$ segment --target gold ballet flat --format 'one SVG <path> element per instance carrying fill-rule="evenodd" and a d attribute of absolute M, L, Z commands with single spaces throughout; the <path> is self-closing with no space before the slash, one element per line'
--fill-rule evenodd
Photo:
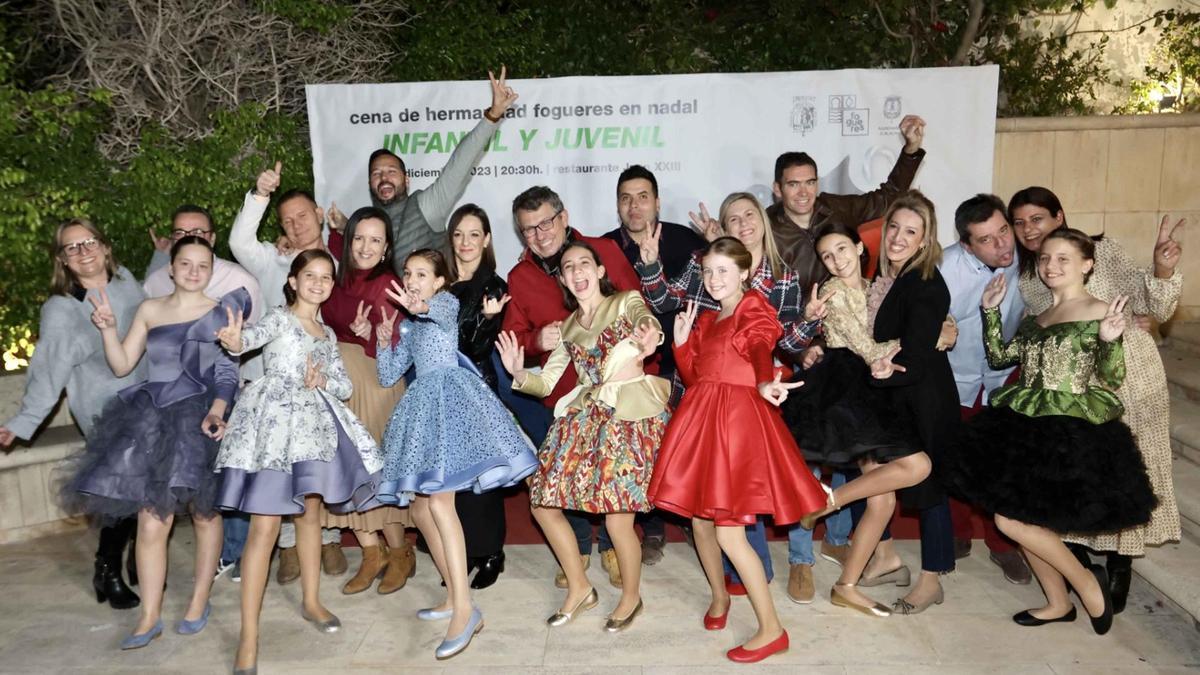
<path fill-rule="evenodd" d="M 588 595 L 583 599 L 573 608 L 568 612 L 556 612 L 547 619 L 548 626 L 557 627 L 562 626 L 572 621 L 578 613 L 591 609 L 597 606 L 599 602 L 598 594 L 593 587 Z"/>
<path fill-rule="evenodd" d="M 836 506 L 832 489 L 823 483 L 818 482 L 818 485 L 824 490 L 827 496 L 826 506 L 823 508 L 803 516 L 799 521 L 799 525 L 806 530 L 812 530 L 819 519 L 836 510 Z"/>
<path fill-rule="evenodd" d="M 844 584 L 838 583 L 833 586 L 830 595 L 831 603 L 835 606 L 852 609 L 872 616 L 881 617 L 886 617 L 891 615 L 892 611 L 886 606 L 876 601 L 869 605 L 861 604 L 851 600 L 839 591 L 839 587 L 846 588 L 853 587 L 855 584 Z"/>
<path fill-rule="evenodd" d="M 604 630 L 611 633 L 619 632 L 627 628 L 633 621 L 643 610 L 643 601 L 639 597 L 639 601 L 635 607 L 626 617 L 622 618 L 609 617 L 606 621 L 604 626 Z"/>

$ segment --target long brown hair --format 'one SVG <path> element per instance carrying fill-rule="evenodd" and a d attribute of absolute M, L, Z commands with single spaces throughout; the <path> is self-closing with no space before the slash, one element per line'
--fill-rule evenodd
<path fill-rule="evenodd" d="M 297 291 L 291 287 L 289 280 L 297 279 L 302 270 L 315 260 L 324 260 L 328 262 L 332 270 L 336 270 L 336 265 L 333 256 L 323 249 L 308 249 L 300 252 L 292 262 L 287 277 L 283 285 L 283 289 L 286 305 L 290 307 L 294 304 L 297 298 Z"/>
<path fill-rule="evenodd" d="M 78 287 L 78 280 L 73 272 L 67 266 L 63 249 L 62 238 L 63 232 L 69 227 L 80 227 L 88 231 L 91 236 L 96 239 L 105 250 L 106 258 L 106 269 L 109 279 L 114 277 L 119 266 L 113 253 L 110 240 L 90 220 L 83 218 L 73 218 L 60 224 L 55 233 L 55 240 L 53 256 L 53 269 L 51 281 L 51 295 L 70 295 L 74 288 Z"/>
<path fill-rule="evenodd" d="M 492 231 L 489 218 L 485 210 L 474 203 L 467 203 L 455 210 L 448 221 L 447 234 L 447 247 L 451 254 L 447 258 L 448 265 L 451 273 L 456 280 L 459 276 L 458 266 L 454 253 L 454 234 L 464 218 L 472 215 L 480 221 L 484 234 L 490 238 Z M 488 243 L 482 250 L 480 263 L 476 275 L 482 272 L 490 271 L 494 272 L 496 268 L 496 262 L 493 242 L 489 239 Z"/>
<path fill-rule="evenodd" d="M 759 200 L 753 194 L 746 192 L 735 192 L 726 197 L 719 210 L 719 220 L 723 229 L 725 229 L 727 212 L 733 203 L 743 199 L 751 202 L 756 210 L 763 226 L 763 246 L 764 256 L 770 267 L 772 275 L 776 280 L 782 278 L 787 269 L 778 251 L 775 240 L 771 220 Z M 752 276 L 755 271 L 751 270 Z"/>
<path fill-rule="evenodd" d="M 884 228 L 878 266 L 880 276 L 891 276 L 897 278 L 910 269 L 918 270 L 923 281 L 932 278 L 942 258 L 942 249 L 937 237 L 937 224 L 934 204 L 919 190 L 910 190 L 896 197 L 883 216 Z M 888 259 L 886 253 L 886 242 L 887 232 L 895 213 L 903 208 L 917 214 L 923 220 L 924 230 L 921 245 L 917 253 L 898 270 L 891 270 L 892 264 Z"/>
<path fill-rule="evenodd" d="M 593 246 L 582 240 L 575 240 L 567 243 L 562 252 L 563 257 L 570 250 L 575 248 L 582 249 L 588 252 L 597 267 L 604 266 Z M 558 281 L 563 297 L 564 305 L 569 311 L 573 312 L 579 308 L 578 302 L 567 286 L 562 281 L 561 263 Z M 607 297 L 616 293 L 616 288 L 607 275 L 607 268 L 604 274 L 600 276 L 598 286 L 602 296 Z"/>

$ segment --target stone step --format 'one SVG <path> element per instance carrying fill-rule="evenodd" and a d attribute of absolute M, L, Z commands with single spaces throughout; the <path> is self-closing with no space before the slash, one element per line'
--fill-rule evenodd
<path fill-rule="evenodd" d="M 1182 541 L 1149 549 L 1144 557 L 1134 559 L 1133 570 L 1157 590 L 1189 614 L 1200 627 L 1200 583 L 1196 582 L 1197 570 L 1200 570 L 1200 542 L 1186 534 Z"/>
<path fill-rule="evenodd" d="M 1200 402 L 1200 356 L 1171 347 L 1160 348 L 1160 353 L 1165 370 L 1170 394 L 1173 399 L 1178 398 L 1185 399 L 1195 402 Z"/>
<path fill-rule="evenodd" d="M 1166 345 L 1172 349 L 1200 356 L 1200 321 L 1173 321 L 1167 327 L 1166 333 L 1167 337 Z"/>
<path fill-rule="evenodd" d="M 1171 444 L 1173 450 L 1177 455 L 1200 465 L 1200 404 L 1180 397 L 1172 397 L 1170 405 Z"/>
<path fill-rule="evenodd" d="M 1172 467 L 1174 491 L 1181 519 L 1181 524 L 1186 536 L 1190 535 L 1196 542 L 1200 542 L 1200 466 L 1193 462 L 1181 456 L 1175 456 Z"/>

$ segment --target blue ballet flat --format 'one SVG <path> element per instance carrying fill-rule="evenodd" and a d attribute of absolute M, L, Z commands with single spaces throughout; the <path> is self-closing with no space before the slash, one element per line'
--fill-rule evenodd
<path fill-rule="evenodd" d="M 456 637 L 444 640 L 435 651 L 436 659 L 443 660 L 453 657 L 467 648 L 475 634 L 481 631 L 483 627 L 483 617 L 478 608 L 473 608 L 469 621 L 461 633 Z"/>
<path fill-rule="evenodd" d="M 176 625 L 176 632 L 182 635 L 193 635 L 203 630 L 207 624 L 208 619 L 211 611 L 211 604 L 207 602 L 200 618 L 193 621 L 185 619 L 179 620 Z"/>
<path fill-rule="evenodd" d="M 431 608 L 417 610 L 416 616 L 419 620 L 426 621 L 436 621 L 450 618 L 453 614 L 453 609 L 442 610 L 438 610 Z"/>
<path fill-rule="evenodd" d="M 153 640 L 161 635 L 163 631 L 163 624 L 160 618 L 150 630 L 144 633 L 131 635 L 125 638 L 121 643 L 121 650 L 127 650 L 138 649 L 146 646 Z"/>

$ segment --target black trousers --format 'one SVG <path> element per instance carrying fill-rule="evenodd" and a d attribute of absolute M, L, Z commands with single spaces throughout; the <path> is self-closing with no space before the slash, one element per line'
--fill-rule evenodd
<path fill-rule="evenodd" d="M 499 489 L 481 494 L 477 494 L 469 490 L 456 493 L 456 510 L 462 525 L 465 540 L 466 554 L 468 558 L 481 558 L 500 553 L 506 534 L 506 520 L 503 501 L 507 490 Z"/>

